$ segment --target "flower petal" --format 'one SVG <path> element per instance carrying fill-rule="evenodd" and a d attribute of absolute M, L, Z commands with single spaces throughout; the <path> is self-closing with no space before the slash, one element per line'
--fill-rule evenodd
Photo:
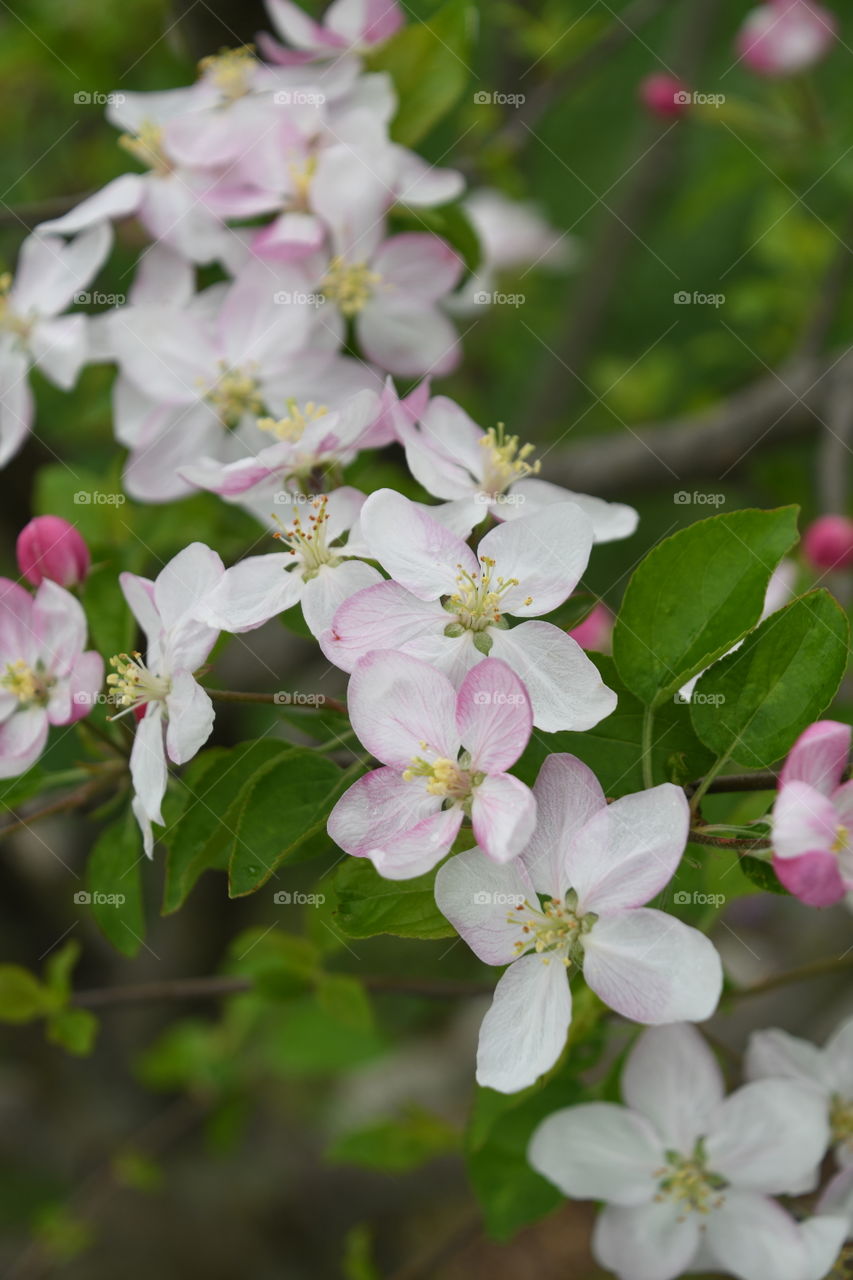
<path fill-rule="evenodd" d="M 340 605 L 359 591 L 384 580 L 375 568 L 358 560 L 347 560 L 335 566 L 323 565 L 315 577 L 305 582 L 301 597 L 301 606 L 306 623 L 313 636 L 318 637 L 329 628 Z"/>
<path fill-rule="evenodd" d="M 161 805 L 166 789 L 168 777 L 163 728 L 162 706 L 158 703 L 150 703 L 137 726 L 130 758 L 130 771 L 136 797 L 142 810 L 150 822 L 163 823 Z"/>
<path fill-rule="evenodd" d="M 371 300 L 356 319 L 356 330 L 365 355 L 385 370 L 400 377 L 443 376 L 453 371 L 460 359 L 460 345 L 455 328 L 443 313 L 431 304 L 403 298 L 378 297 Z"/>
<path fill-rule="evenodd" d="M 27 709 L 17 710 L 0 725 L 0 778 L 17 777 L 31 767 L 42 753 L 48 737 L 49 723 L 45 708 L 35 706 Z"/>
<path fill-rule="evenodd" d="M 491 656 L 505 660 L 526 686 L 533 709 L 534 725 L 548 732 L 590 729 L 615 710 L 617 695 L 605 686 L 597 669 L 577 643 L 557 627 L 543 621 L 528 621 L 506 631 L 491 627 L 489 634 L 493 642 Z"/>
<path fill-rule="evenodd" d="M 838 858 L 833 854 L 820 849 L 792 857 L 782 857 L 777 854 L 773 860 L 773 866 L 780 881 L 793 895 L 808 905 L 816 907 L 831 906 L 842 900 L 847 890 L 840 868 Z"/>
<path fill-rule="evenodd" d="M 457 572 L 461 569 L 473 575 L 478 572 L 478 564 L 475 556 L 465 542 L 445 526 L 429 516 L 426 510 L 392 490 L 382 489 L 368 497 L 361 513 L 361 529 L 373 556 L 395 581 L 422 600 L 434 600 L 443 595 L 451 595 L 455 588 Z"/>
<path fill-rule="evenodd" d="M 626 1105 L 647 1118 L 667 1148 L 682 1151 L 692 1150 L 698 1137 L 707 1131 L 707 1117 L 725 1095 L 724 1081 L 715 1057 L 699 1032 L 688 1023 L 650 1028 L 640 1035 L 630 1053 L 621 1077 L 621 1092 Z"/>
<path fill-rule="evenodd" d="M 823 720 L 810 725 L 799 737 L 789 753 L 780 775 L 780 789 L 795 781 L 802 782 L 828 796 L 840 782 L 847 765 L 853 732 L 851 726 L 829 720 Z"/>
<path fill-rule="evenodd" d="M 473 830 L 479 846 L 490 857 L 501 864 L 513 859 L 525 848 L 534 827 L 536 818 L 536 804 L 532 791 L 520 780 L 506 773 L 489 775 L 475 790 L 471 810 Z"/>
<path fill-rule="evenodd" d="M 596 1258 L 621 1280 L 675 1280 L 689 1267 L 697 1252 L 700 1241 L 699 1223 L 695 1214 L 684 1216 L 673 1202 L 664 1201 L 638 1207 L 607 1206 L 598 1217 L 593 1233 L 593 1247 Z"/>
<path fill-rule="evenodd" d="M 499 660 L 489 658 L 475 665 L 463 680 L 457 696 L 456 723 L 462 743 L 471 755 L 472 769 L 489 773 L 504 772 L 514 764 L 527 746 L 532 726 L 532 711 L 529 698 L 523 685 L 508 666 Z"/>
<path fill-rule="evenodd" d="M 545 758 L 534 787 L 537 810 L 536 828 L 523 855 L 523 861 L 537 891 L 561 901 L 571 886 L 566 873 L 566 857 L 579 831 L 606 803 L 603 791 L 593 772 L 573 755 L 556 753 Z"/>
<path fill-rule="evenodd" d="M 631 536 L 636 529 L 639 519 L 637 511 L 625 504 L 609 502 L 589 495 L 579 494 L 538 478 L 528 478 L 515 482 L 510 489 L 514 498 L 524 500 L 503 504 L 499 508 L 502 519 L 516 519 L 533 514 L 542 507 L 556 503 L 570 502 L 578 506 L 591 523 L 595 544 L 619 540 Z"/>
<path fill-rule="evenodd" d="M 706 1147 L 709 1166 L 738 1187 L 769 1194 L 802 1193 L 816 1186 L 818 1167 L 830 1141 L 825 1099 L 818 1089 L 789 1080 L 765 1079 L 747 1083 L 719 1104 L 709 1120 Z"/>
<path fill-rule="evenodd" d="M 350 680 L 347 697 L 350 720 L 359 740 L 382 763 L 404 770 L 419 756 L 431 762 L 439 757 L 456 761 L 460 744 L 455 722 L 456 695 L 449 680 L 430 666 L 411 656 L 390 650 L 377 650 L 360 659 Z M 423 785 L 421 781 L 412 781 L 415 787 Z"/>
<path fill-rule="evenodd" d="M 744 1062 L 745 1072 L 748 1079 L 781 1078 L 814 1085 L 820 1088 L 829 1089 L 829 1080 L 821 1050 L 809 1042 L 779 1029 L 766 1029 L 753 1032 L 749 1039 Z"/>
<path fill-rule="evenodd" d="M 182 671 L 173 676 L 171 690 L 166 700 L 167 712 L 166 747 L 169 758 L 177 764 L 184 764 L 194 756 L 207 740 L 212 732 L 215 716 L 213 704 L 209 696 L 188 671 Z"/>
<path fill-rule="evenodd" d="M 565 968 L 561 963 L 549 963 L 536 954 L 515 960 L 502 976 L 495 990 L 492 1004 L 481 1025 L 477 1057 L 476 1079 L 480 1085 L 505 1093 L 512 1093 L 531 1085 L 557 1062 L 564 1048 L 571 1019 L 571 994 Z"/>
<path fill-rule="evenodd" d="M 795 858 L 807 853 L 830 850 L 836 838 L 839 817 L 831 799 L 803 781 L 791 781 L 780 788 L 773 810 L 773 849 L 779 859 Z"/>
<path fill-rule="evenodd" d="M 437 601 L 424 602 L 394 581 L 383 581 L 354 594 L 338 608 L 329 629 L 320 636 L 320 645 L 327 658 L 342 670 L 352 671 L 360 658 L 380 648 L 402 648 L 413 640 L 428 636 L 444 642 L 443 632 L 449 617 Z"/>
<path fill-rule="evenodd" d="M 207 625 L 233 634 L 252 630 L 298 603 L 304 590 L 304 584 L 298 569 L 293 567 L 293 557 L 288 553 L 268 553 L 249 557 L 230 567 L 215 586 L 198 605 L 198 617 Z"/>
<path fill-rule="evenodd" d="M 392 284 L 396 293 L 405 298 L 414 297 L 423 301 L 434 302 L 454 288 L 462 273 L 464 264 L 459 256 L 447 242 L 432 234 L 414 233 L 402 233 L 384 241 L 374 256 L 372 266 L 386 281 Z"/>
<path fill-rule="evenodd" d="M 574 589 L 588 564 L 593 539 L 591 523 L 579 508 L 570 502 L 542 508 L 538 513 L 499 525 L 486 534 L 477 548 L 480 561 L 494 560 L 493 578 L 516 579 L 517 585 L 509 588 L 502 597 L 501 610 L 520 617 L 532 617 L 547 614 L 564 602 Z"/>
<path fill-rule="evenodd" d="M 528 1149 L 528 1159 L 531 1165 L 570 1198 L 603 1200 L 624 1205 L 644 1205 L 651 1201 L 656 1190 L 655 1171 L 661 1167 L 663 1152 L 660 1138 L 646 1119 L 625 1107 L 610 1103 L 588 1103 L 560 1110 L 550 1115 L 535 1130 Z"/>
<path fill-rule="evenodd" d="M 438 871 L 435 883 L 435 898 L 440 911 L 453 925 L 474 953 L 487 964 L 504 965 L 517 958 L 516 943 L 523 939 L 519 924 L 511 918 L 514 911 L 528 901 L 535 901 L 534 890 L 519 861 L 499 866 L 476 847 L 451 858 Z"/>
<path fill-rule="evenodd" d="M 722 1205 L 709 1216 L 707 1223 L 707 1242 L 710 1252 L 725 1270 L 745 1280 L 808 1280 L 808 1261 L 805 1247 L 794 1219 L 774 1201 L 762 1195 L 738 1190 L 735 1194 L 726 1193 Z"/>

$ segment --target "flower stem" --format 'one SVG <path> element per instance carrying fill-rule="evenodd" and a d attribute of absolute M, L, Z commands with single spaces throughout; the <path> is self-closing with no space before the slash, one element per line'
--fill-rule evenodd
<path fill-rule="evenodd" d="M 642 771 L 644 788 L 651 788 L 654 784 L 654 780 L 652 756 L 652 741 L 654 718 L 654 710 L 650 707 L 645 707 L 642 729 Z"/>

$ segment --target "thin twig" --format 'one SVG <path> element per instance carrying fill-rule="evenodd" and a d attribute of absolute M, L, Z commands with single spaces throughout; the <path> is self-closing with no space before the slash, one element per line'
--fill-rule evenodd
<path fill-rule="evenodd" d="M 299 695 L 281 691 L 273 693 L 232 691 L 205 687 L 205 692 L 216 701 L 256 704 L 303 707 L 308 705 L 300 701 Z M 323 699 L 322 703 L 310 704 L 318 710 L 329 710 L 346 715 L 346 704 L 338 699 L 319 694 Z"/>
<path fill-rule="evenodd" d="M 728 993 L 728 997 L 738 999 L 760 995 L 799 982 L 842 973 L 853 968 L 853 951 L 843 956 L 830 960 L 819 960 L 789 971 L 776 975 L 754 984 Z"/>
<path fill-rule="evenodd" d="M 693 829 L 689 832 L 688 841 L 692 843 L 745 853 L 765 851 L 771 847 L 766 838 L 748 838 L 715 836 Z"/>

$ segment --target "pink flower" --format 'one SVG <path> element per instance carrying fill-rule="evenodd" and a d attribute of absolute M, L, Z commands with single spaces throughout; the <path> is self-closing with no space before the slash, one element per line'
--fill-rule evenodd
<path fill-rule="evenodd" d="M 614 622 L 614 617 L 608 608 L 599 602 L 582 622 L 568 633 L 582 648 L 603 653 L 609 652 Z"/>
<path fill-rule="evenodd" d="M 34 366 L 60 389 L 71 389 L 87 356 L 87 317 L 82 314 L 62 315 L 94 278 L 109 251 L 109 235 L 97 229 L 67 245 L 60 237 L 37 234 L 29 236 L 21 247 L 16 274 L 0 278 L 0 467 L 18 451 L 32 423 L 35 408 L 28 383 L 28 371 Z"/>
<path fill-rule="evenodd" d="M 532 514 L 553 503 L 573 502 L 591 521 L 596 543 L 625 538 L 636 530 L 638 513 L 628 506 L 576 493 L 537 478 L 540 464 L 532 460 L 532 445 L 520 443 L 518 437 L 506 435 L 503 425 L 485 430 L 476 424 L 458 404 L 443 395 L 432 398 L 419 417 L 419 425 L 401 420 L 398 430 L 412 474 L 432 496 L 450 500 L 469 499 L 476 524 L 488 513 L 500 520 L 511 520 Z"/>
<path fill-rule="evenodd" d="M 839 25 L 833 12 L 808 0 L 772 0 L 748 13 L 736 39 L 736 48 L 741 58 L 752 71 L 765 76 L 786 76 L 806 70 L 826 56 L 837 38 Z"/>
<path fill-rule="evenodd" d="M 722 972 L 718 953 L 705 936 L 666 913 L 643 906 L 672 879 L 687 841 L 689 813 L 683 790 L 668 783 L 607 804 L 596 777 L 582 762 L 568 754 L 552 754 L 545 760 L 535 786 L 537 821 L 533 836 L 519 858 L 508 866 L 494 866 L 477 848 L 458 855 L 439 870 L 435 888 L 437 904 L 479 958 L 490 965 L 510 965 L 496 987 L 493 1003 L 481 1027 L 477 1063 L 478 1083 L 508 1094 L 529 1086 L 556 1062 L 564 1048 L 573 1009 L 567 971 L 582 968 L 586 984 L 612 1009 L 637 1022 L 653 1024 L 706 1019 L 714 1012 L 721 992 Z"/>
<path fill-rule="evenodd" d="M 38 758 L 45 746 L 50 725 L 68 725 L 89 714 L 103 681 L 103 659 L 94 651 L 83 651 L 86 638 L 86 618 L 78 601 L 54 581 L 44 580 L 33 597 L 23 587 L 7 579 L 0 579 L 0 777 L 13 777 L 25 772 Z"/>
<path fill-rule="evenodd" d="M 215 714 L 209 697 L 192 675 L 203 664 L 217 639 L 218 631 L 197 619 L 198 606 L 215 588 L 225 571 L 219 556 L 201 543 L 192 543 L 171 560 L 153 581 L 127 572 L 120 576 L 122 591 L 146 638 L 146 654 L 119 654 L 110 660 L 115 672 L 106 679 L 121 715 L 133 713 L 138 720 L 130 761 L 130 771 L 135 792 L 133 810 L 142 831 L 146 855 L 153 855 L 152 823 L 163 824 L 161 806 L 168 779 L 167 758 L 180 765 L 192 758 L 211 734 Z"/>
<path fill-rule="evenodd" d="M 806 531 L 803 538 L 803 550 L 806 558 L 814 568 L 822 570 L 843 569 L 853 564 L 853 521 L 843 516 L 829 515 L 820 518 L 813 522 Z"/>
<path fill-rule="evenodd" d="M 531 708 L 524 686 L 503 662 L 488 659 L 467 674 L 457 694 L 447 678 L 426 664 L 399 652 L 376 651 L 358 662 L 348 688 L 348 711 L 359 740 L 385 766 L 361 778 L 340 798 L 329 818 L 328 833 L 345 852 L 370 859 L 385 878 L 399 880 L 426 873 L 449 852 L 466 815 L 470 817 L 476 838 L 487 857 L 501 864 L 516 856 L 527 842 L 534 827 L 536 807 L 531 791 L 507 772 L 527 746 L 531 729 Z"/>
<path fill-rule="evenodd" d="M 780 775 L 778 792 L 772 815 L 773 866 L 780 880 L 790 892 L 809 905 L 821 907 L 840 901 L 853 885 L 853 782 L 841 782 L 847 767 L 851 741 L 851 726 L 828 720 L 817 722 L 806 729 L 793 746 Z"/>
<path fill-rule="evenodd" d="M 289 0 L 267 0 L 267 7 L 274 27 L 293 49 L 287 49 L 267 35 L 259 37 L 260 46 L 267 60 L 282 65 L 295 65 L 317 59 L 338 58 L 347 51 L 364 52 L 384 42 L 404 24 L 404 16 L 395 0 L 334 0 L 327 10 L 322 24 L 315 21 L 299 6 Z"/>
<path fill-rule="evenodd" d="M 85 579 L 89 570 L 91 559 L 85 540 L 76 528 L 59 516 L 46 515 L 33 518 L 19 533 L 16 545 L 17 562 L 21 573 L 31 585 L 38 586 L 46 578 L 64 587 L 76 586 Z"/>
<path fill-rule="evenodd" d="M 748 1083 L 726 1097 L 721 1072 L 710 1048 L 694 1028 L 680 1025 L 645 1031 L 634 1044 L 622 1073 L 623 1106 L 604 1101 L 568 1107 L 548 1116 L 535 1131 L 527 1153 L 531 1165 L 570 1198 L 603 1200 L 606 1204 L 596 1223 L 592 1244 L 596 1261 L 621 1280 L 675 1280 L 689 1272 L 723 1273 L 745 1280 L 822 1280 L 834 1263 L 847 1228 L 844 1216 L 824 1214 L 799 1222 L 772 1197 L 784 1193 L 799 1194 L 816 1187 L 828 1131 L 820 1100 L 808 1088 L 783 1079 Z"/>
<path fill-rule="evenodd" d="M 639 84 L 639 96 L 642 103 L 651 114 L 666 119 L 679 118 L 690 110 L 691 95 L 685 88 L 684 84 L 675 77 L 665 73 L 656 73 L 646 76 Z"/>
<path fill-rule="evenodd" d="M 525 684 L 531 699 L 536 725 L 548 731 L 591 728 L 615 709 L 616 695 L 605 687 L 594 665 L 567 633 L 550 623 L 531 620 L 556 608 L 570 595 L 587 564 L 593 533 L 585 514 L 571 502 L 549 505 L 536 514 L 497 526 L 481 540 L 476 555 L 455 532 L 423 508 L 387 488 L 370 495 L 361 513 L 361 530 L 371 558 L 376 559 L 392 577 L 352 596 L 338 610 L 328 631 L 319 638 L 325 654 L 338 666 L 351 672 L 359 658 L 377 649 L 394 648 L 430 662 L 459 685 L 468 671 L 488 655 L 504 660 Z M 526 619 L 510 630 L 507 615 Z"/>

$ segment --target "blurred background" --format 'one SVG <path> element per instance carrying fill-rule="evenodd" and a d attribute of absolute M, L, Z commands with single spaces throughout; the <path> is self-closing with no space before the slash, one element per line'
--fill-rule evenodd
<path fill-rule="evenodd" d="M 853 253 L 853 16 L 839 7 L 840 38 L 808 76 L 772 79 L 757 76 L 737 56 L 734 38 L 750 6 L 736 0 L 492 0 L 481 5 L 469 86 L 421 148 L 428 159 L 461 168 L 472 185 L 535 204 L 545 224 L 537 249 L 489 285 L 500 290 L 496 304 L 470 304 L 458 316 L 466 348 L 462 368 L 439 389 L 460 401 L 480 424 L 504 422 L 543 458 L 543 476 L 575 488 L 635 504 L 642 515 L 639 532 L 596 551 L 585 585 L 615 611 L 631 568 L 653 543 L 683 525 L 716 512 L 799 502 L 802 528 L 821 514 L 848 514 L 853 367 L 848 357 L 853 308 L 848 284 Z M 45 1043 L 39 1028 L 0 1028 L 0 1269 L 15 1280 L 457 1280 L 467 1274 L 593 1280 L 598 1274 L 588 1254 L 589 1206 L 541 1206 L 552 1212 L 531 1227 L 513 1213 L 513 1182 L 524 1148 L 512 1118 L 496 1128 L 489 1162 L 464 1154 L 460 1137 L 472 1100 L 472 1061 L 485 1000 L 383 994 L 376 983 L 371 1006 L 332 1015 L 310 998 L 154 1001 L 105 1007 L 94 1056 L 78 1060 Z M 12 270 L 20 244 L 30 228 L 126 169 L 97 97 L 114 90 L 159 90 L 191 82 L 200 58 L 269 28 L 261 5 L 246 0 L 20 0 L 0 4 L 0 98 L 4 125 L 0 258 Z M 217 972 L 229 958 L 249 967 L 273 928 L 306 935 L 344 971 L 475 983 L 494 981 L 464 948 L 448 941 L 341 940 L 330 895 L 325 907 L 290 905 L 286 911 L 268 894 L 228 901 L 220 875 L 204 876 L 180 915 L 161 917 L 162 865 L 145 866 L 146 944 L 123 958 L 74 905 L 69 871 L 83 866 L 95 828 L 67 817 L 16 829 L 4 838 L 1 900 L 3 959 L 34 966 L 72 935 L 84 945 L 74 984 L 87 989 Z M 111 371 L 88 368 L 69 396 L 39 380 L 38 433 L 0 478 L 0 572 L 14 573 L 14 535 L 32 514 L 67 502 L 61 474 L 70 466 L 93 489 L 121 471 L 109 420 Z M 849 946 L 851 915 L 842 908 L 818 916 L 771 894 L 741 898 L 723 910 L 713 935 L 738 983 L 754 982 Z M 123 546 L 120 563 L 151 573 L 193 536 L 215 545 L 227 562 L 257 535 L 249 519 L 205 496 L 164 509 L 126 505 L 133 546 Z M 344 687 L 314 645 L 274 623 L 228 650 L 216 670 L 223 687 L 269 689 L 269 673 L 334 696 Z M 803 983 L 740 1003 L 714 1024 L 714 1034 L 736 1052 L 752 1026 L 781 1025 L 821 1039 L 852 1003 L 843 977 Z M 133 225 L 121 226 L 116 250 L 97 286 L 123 294 L 144 239 Z M 686 111 L 656 113 L 640 102 L 640 86 L 652 74 L 675 75 L 692 95 Z M 217 720 L 216 743 L 252 738 L 269 724 L 269 708 L 225 707 Z M 315 891 L 337 856 L 327 841 L 289 872 L 291 894 Z M 800 559 L 792 568 L 801 587 L 820 581 L 849 603 L 848 571 L 829 573 Z M 99 547 L 129 535 L 111 524 L 113 511 L 80 512 L 81 528 Z M 765 796 L 708 805 L 711 819 L 746 820 L 763 812 Z M 352 482 L 375 488 L 401 464 L 393 455 L 364 462 Z M 487 1241 L 469 1178 L 492 1203 L 505 1243 Z M 50 767 L 73 763 L 73 747 L 60 745 Z M 406 4 L 413 19 L 430 17 L 432 2 Z M 280 733 L 299 737 L 297 720 L 284 720 Z"/>

